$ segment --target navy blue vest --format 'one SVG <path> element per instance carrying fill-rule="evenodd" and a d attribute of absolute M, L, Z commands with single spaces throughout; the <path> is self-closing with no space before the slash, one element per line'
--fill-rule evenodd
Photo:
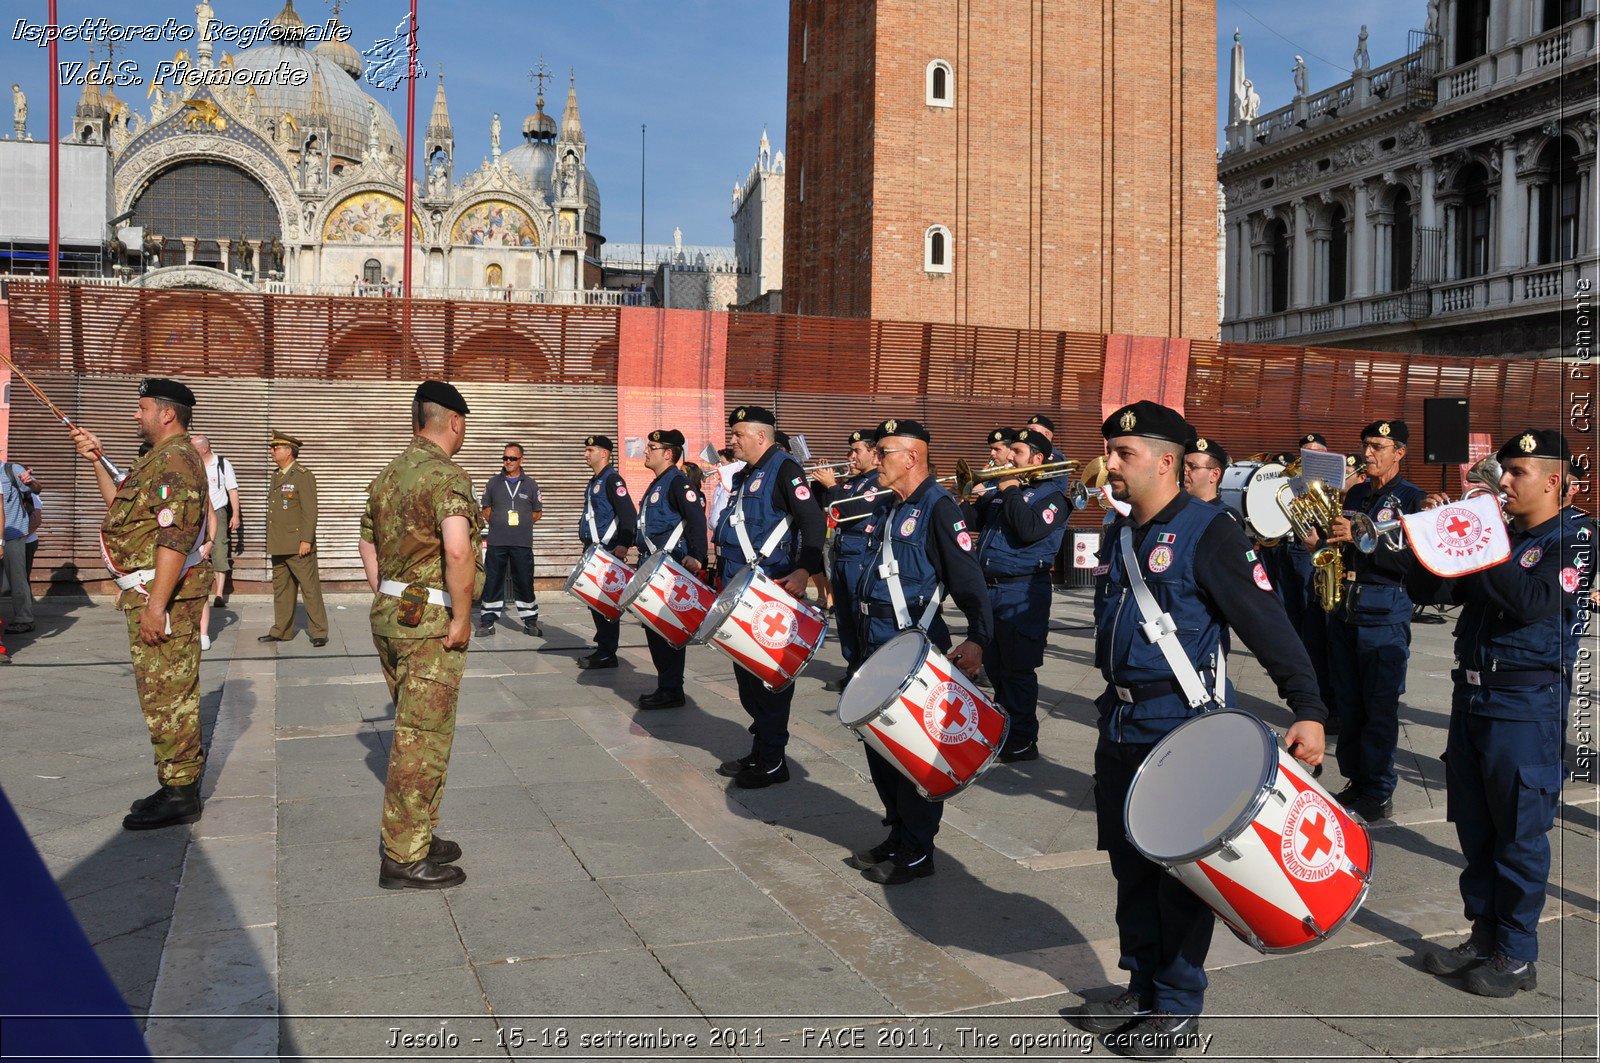
<path fill-rule="evenodd" d="M 638 542 L 641 558 L 649 556 L 665 545 L 682 521 L 682 516 L 671 504 L 672 493 L 677 490 L 679 481 L 687 481 L 687 476 L 674 464 L 657 476 L 648 487 L 641 502 L 639 514 L 639 529 L 642 535 Z M 681 560 L 688 554 L 688 542 L 681 536 L 671 552 L 674 558 Z"/>
<path fill-rule="evenodd" d="M 1409 622 L 1414 606 L 1401 580 L 1392 574 L 1375 569 L 1372 555 L 1363 555 L 1351 547 L 1344 550 L 1345 571 L 1355 573 L 1355 581 L 1345 583 L 1345 600 L 1336 614 L 1343 621 L 1354 626 L 1380 626 Z M 1359 483 L 1346 494 L 1344 509 L 1365 513 L 1375 521 L 1395 520 L 1402 514 L 1420 509 L 1425 495 L 1420 488 L 1401 477 L 1397 477 L 1381 489 L 1374 491 L 1371 482 Z M 1387 549 L 1380 544 L 1378 552 Z"/>
<path fill-rule="evenodd" d="M 615 530 L 608 536 L 607 531 L 617 519 L 614 507 L 616 485 L 621 482 L 621 475 L 614 467 L 608 466 L 590 479 L 586 489 L 584 515 L 592 512 L 594 528 L 604 545 L 608 545 L 616 540 Z M 591 534 L 589 521 L 581 513 L 579 521 L 579 540 L 586 546 L 593 545 L 597 539 Z"/>
<path fill-rule="evenodd" d="M 775 509 L 773 497 L 782 477 L 804 476 L 801 467 L 788 455 L 773 447 L 759 468 L 748 466 L 734 474 L 733 495 L 719 517 L 715 535 L 724 582 L 750 565 L 732 522 L 741 500 L 746 532 L 752 549 L 759 551 L 782 519 L 788 515 Z M 759 566 L 764 574 L 776 578 L 792 572 L 798 551 L 799 522 L 791 517 L 789 529 Z"/>
<path fill-rule="evenodd" d="M 983 530 L 978 550 L 985 577 L 1013 576 L 1049 570 L 1060 550 L 1072 508 L 1062 486 L 1064 481 L 1058 478 L 1044 481 L 1036 486 L 1022 487 L 1024 501 L 1037 510 L 1042 503 L 1041 499 L 1059 498 L 1060 503 L 1055 516 L 1054 530 L 1036 543 L 1024 543 L 1019 540 L 1003 514 L 1003 502 L 998 491 L 986 500 Z"/>
<path fill-rule="evenodd" d="M 932 526 L 932 511 L 939 498 L 953 498 L 949 492 L 935 483 L 914 503 L 894 498 L 894 504 L 863 523 L 872 526 L 866 555 L 862 560 L 862 573 L 856 588 L 858 607 L 870 610 L 864 618 L 864 641 L 869 652 L 885 643 L 901 630 L 892 610 L 892 602 L 887 579 L 879 574 L 883 537 L 889 536 L 890 550 L 899 567 L 899 579 L 911 623 L 915 626 L 940 586 L 926 546 Z"/>
<path fill-rule="evenodd" d="M 874 524 L 873 517 L 837 525 L 834 530 L 833 547 L 837 561 L 849 563 L 858 562 L 867 554 L 870 547 L 868 526 Z M 872 469 L 841 482 L 834 498 L 834 504 L 848 498 L 858 498 L 872 492 L 874 501 L 881 503 L 893 498 L 893 492 L 878 487 L 878 470 Z M 857 502 L 846 508 L 853 512 L 858 511 L 865 502 Z"/>
<path fill-rule="evenodd" d="M 1230 519 L 1222 508 L 1189 500 L 1168 523 L 1151 523 L 1141 546 L 1135 529 L 1135 552 L 1145 580 L 1158 606 L 1172 617 L 1182 649 L 1203 677 L 1213 668 L 1224 627 L 1202 599 L 1194 568 L 1202 535 L 1213 521 Z M 1143 621 L 1124 568 L 1120 542 L 1122 526 L 1131 525 L 1131 518 L 1121 518 L 1108 530 L 1102 560 L 1107 566 L 1103 594 L 1096 610 L 1096 664 L 1109 685 L 1132 688 L 1175 678 L 1160 648 L 1145 637 L 1140 628 Z M 1183 720 L 1199 713 L 1176 691 L 1131 704 L 1120 701 L 1110 689 L 1098 701 L 1101 731 L 1113 741 L 1137 743 L 1157 741 Z"/>

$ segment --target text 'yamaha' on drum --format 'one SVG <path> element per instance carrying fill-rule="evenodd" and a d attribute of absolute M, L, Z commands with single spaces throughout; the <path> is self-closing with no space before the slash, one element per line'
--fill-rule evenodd
<path fill-rule="evenodd" d="M 571 572 L 564 586 L 564 591 L 572 595 L 609 620 L 620 618 L 622 610 L 620 599 L 634 575 L 633 570 L 601 546 L 591 544 Z"/>
<path fill-rule="evenodd" d="M 1177 727 L 1152 749 L 1136 773 L 1123 808 L 1127 837 L 1137 850 L 1182 881 L 1243 940 L 1262 953 L 1292 952 L 1310 948 L 1338 931 L 1361 908 L 1371 885 L 1374 853 L 1367 830 L 1313 779 L 1306 769 L 1278 746 L 1276 736 L 1255 716 L 1237 709 L 1205 713 Z"/>
<path fill-rule="evenodd" d="M 825 615 L 807 603 L 797 600 L 756 566 L 748 566 L 726 584 L 690 641 L 714 646 L 773 691 L 789 686 L 823 644 L 827 623 Z"/>
<path fill-rule="evenodd" d="M 1269 540 L 1281 538 L 1292 530 L 1291 522 L 1277 500 L 1278 489 L 1284 481 L 1286 466 L 1276 462 L 1243 461 L 1231 463 L 1223 472 L 1218 489 L 1218 499 L 1243 519 L 1252 537 L 1257 540 Z"/>
<path fill-rule="evenodd" d="M 837 716 L 908 778 L 925 798 L 942 801 L 960 792 L 996 763 L 1009 731 L 1010 720 L 980 689 L 934 647 L 922 630 L 912 629 L 896 635 L 866 659 L 841 694 Z"/>
<path fill-rule="evenodd" d="M 648 627 L 675 648 L 685 645 L 704 620 L 716 598 L 716 593 L 668 553 L 660 552 L 651 555 L 639 566 L 619 599 L 619 605 L 636 616 Z"/>

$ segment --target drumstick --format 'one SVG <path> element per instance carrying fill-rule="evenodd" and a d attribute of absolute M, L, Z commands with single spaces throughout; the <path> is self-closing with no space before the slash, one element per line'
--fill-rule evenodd
<path fill-rule="evenodd" d="M 0 359 L 45 406 L 62 424 L 70 429 L 76 427 L 73 423 L 48 397 L 4 352 L 0 352 Z M 103 449 L 97 459 L 116 483 L 120 483 L 126 475 L 104 454 Z"/>

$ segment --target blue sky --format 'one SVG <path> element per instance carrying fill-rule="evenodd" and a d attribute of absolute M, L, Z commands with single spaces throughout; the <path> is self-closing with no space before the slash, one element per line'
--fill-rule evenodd
<path fill-rule="evenodd" d="M 542 57 L 559 78 L 547 92 L 547 108 L 560 115 L 569 67 L 575 69 L 592 170 L 603 192 L 605 234 L 615 242 L 636 242 L 639 231 L 640 124 L 647 125 L 646 239 L 665 243 L 678 225 L 689 243 L 730 244 L 729 197 L 733 183 L 747 175 L 763 125 L 779 150 L 784 142 L 788 5 L 780 0 L 468 0 L 420 0 L 420 53 L 429 75 L 418 83 L 418 142 L 428 118 L 438 62 L 443 61 L 457 144 L 457 178 L 487 156 L 490 115 L 501 113 L 506 148 L 515 143 L 523 116 L 533 110 L 533 87 L 526 76 Z M 1235 25 L 1244 35 L 1248 73 L 1261 96 L 1263 112 L 1291 102 L 1293 55 L 1305 54 L 1313 91 L 1347 78 L 1359 25 L 1369 23 L 1372 64 L 1377 67 L 1405 52 L 1407 30 L 1423 24 L 1426 0 L 1344 0 L 1334 11 L 1303 0 L 1221 0 L 1218 9 L 1218 129 L 1226 118 L 1228 57 Z M 47 65 L 43 48 L 12 39 L 16 18 L 43 21 L 45 0 L 1 0 L 0 82 L 20 81 L 30 101 L 30 128 L 36 138 L 44 137 Z M 389 36 L 406 9 L 405 0 L 351 0 L 341 14 L 358 49 Z M 58 0 L 63 24 L 100 16 L 126 23 L 132 4 L 102 0 Z M 231 24 L 253 23 L 278 13 L 281 0 L 212 0 L 217 17 Z M 118 60 L 132 60 L 143 74 L 181 45 L 140 43 L 118 47 Z M 136 7 L 148 21 L 176 20 L 192 26 L 194 3 L 151 0 Z M 297 10 L 308 23 L 321 23 L 332 9 L 322 0 L 297 0 Z M 403 123 L 405 94 L 370 88 Z M 87 45 L 64 42 L 59 48 L 63 61 L 87 59 Z M 79 90 L 62 87 L 62 112 L 70 116 Z M 144 104 L 143 89 L 118 90 L 131 104 Z M 0 115 L 0 128 L 9 133 L 9 115 Z"/>

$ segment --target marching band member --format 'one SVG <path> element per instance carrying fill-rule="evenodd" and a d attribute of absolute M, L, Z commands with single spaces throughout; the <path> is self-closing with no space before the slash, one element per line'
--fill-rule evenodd
<path fill-rule="evenodd" d="M 1010 731 L 999 758 L 1003 764 L 1038 759 L 1038 670 L 1043 664 L 1052 595 L 1050 571 L 1063 539 L 1072 508 L 1063 486 L 1066 478 L 1053 478 L 1026 485 L 1016 477 L 997 482 L 997 490 L 977 504 L 978 552 L 994 622 L 994 636 L 984 649 L 984 669 L 994 685 L 995 699 L 1010 719 Z M 1053 446 L 1036 428 L 1018 432 L 1008 462 L 1023 469 L 1042 464 Z"/>
<path fill-rule="evenodd" d="M 839 693 L 859 667 L 862 659 L 856 622 L 854 588 L 868 559 L 867 520 L 855 519 L 836 524 L 829 545 L 832 563 L 832 582 L 835 625 L 847 670 L 844 678 L 826 681 L 823 690 Z M 876 508 L 877 500 L 887 501 L 887 493 L 879 491 L 875 429 L 853 431 L 848 440 L 851 465 L 855 472 L 841 483 L 830 468 L 817 469 L 815 479 L 820 486 L 817 496 L 830 506 L 840 507 L 840 516 L 855 517 L 862 507 Z"/>
<path fill-rule="evenodd" d="M 868 521 L 872 538 L 869 557 L 858 586 L 861 653 L 863 660 L 901 631 L 920 626 L 951 663 L 970 676 L 977 672 L 985 647 L 992 638 L 992 616 L 970 531 L 953 496 L 931 478 L 928 463 L 929 432 L 916 421 L 889 419 L 877 428 L 880 485 L 894 493 L 890 506 Z M 934 874 L 933 843 L 942 815 L 943 804 L 922 798 L 914 784 L 870 745 L 865 749 L 871 778 L 883 804 L 890 835 L 874 848 L 854 853 L 845 862 L 873 882 L 894 886 Z M 967 639 L 951 651 L 948 629 L 933 623 L 946 593 L 968 620 Z"/>
<path fill-rule="evenodd" d="M 1055 427 L 1053 421 L 1044 414 L 1040 413 L 1030 417 L 1025 428 L 1043 435 L 1043 437 L 1052 444 L 1046 459 L 1050 462 L 1058 462 L 1066 460 L 1059 450 L 1055 448 L 1053 441 Z"/>
<path fill-rule="evenodd" d="M 1220 480 L 1229 463 L 1229 457 L 1225 449 L 1214 440 L 1198 435 L 1186 448 L 1183 458 L 1183 487 L 1186 492 L 1197 499 L 1220 504 L 1219 497 Z M 1242 515 L 1235 514 L 1235 519 L 1242 519 Z"/>
<path fill-rule="evenodd" d="M 1291 530 L 1269 554 L 1277 564 L 1268 567 L 1274 583 L 1283 599 L 1290 622 L 1299 635 L 1316 672 L 1321 696 L 1331 710 L 1336 704 L 1329 673 L 1327 641 L 1328 614 L 1322 607 L 1316 593 L 1316 579 L 1307 542 L 1302 540 Z M 1322 433 L 1310 432 L 1299 438 L 1298 445 L 1301 450 L 1328 451 L 1326 440 Z M 1340 733 L 1339 720 L 1336 710 L 1328 722 L 1325 733 L 1332 735 Z M 1354 456 L 1348 456 L 1346 470 L 1354 468 Z M 1347 476 L 1346 491 L 1350 485 Z"/>
<path fill-rule="evenodd" d="M 734 476 L 733 497 L 720 516 L 715 535 L 724 583 L 753 563 L 797 599 L 802 599 L 812 573 L 821 570 L 826 525 L 798 463 L 775 444 L 776 419 L 771 410 L 753 406 L 739 406 L 728 416 L 733 454 L 747 464 Z M 790 779 L 785 754 L 794 684 L 780 691 L 770 691 L 756 677 L 740 667 L 734 670 L 741 704 L 751 716 L 752 748 L 747 755 L 721 763 L 717 771 L 742 788 L 759 788 Z"/>
<path fill-rule="evenodd" d="M 1476 994 L 1502 998 L 1535 988 L 1539 925 L 1551 864 L 1549 839 L 1564 777 L 1562 758 L 1570 664 L 1575 659 L 1581 595 L 1592 576 L 1593 525 L 1585 518 L 1575 525 L 1562 515 L 1571 458 L 1566 440 L 1558 431 L 1529 430 L 1512 437 L 1498 452 L 1505 514 L 1511 521 L 1511 557 L 1489 569 L 1452 579 L 1440 579 L 1416 564 L 1406 578 L 1416 599 L 1463 606 L 1456 630 L 1454 684 L 1445 758 L 1448 812 L 1467 862 L 1458 883 L 1472 928 L 1468 940 L 1451 949 L 1436 947 L 1424 960 L 1425 969 L 1442 976 L 1464 975 L 1465 988 Z"/>
<path fill-rule="evenodd" d="M 1340 736 L 1335 755 L 1347 785 L 1336 797 L 1349 809 L 1370 822 L 1390 815 L 1397 778 L 1394 765 L 1399 733 L 1399 696 L 1404 690 L 1414 607 L 1403 582 L 1411 565 L 1410 553 L 1381 550 L 1366 555 L 1351 547 L 1351 521 L 1342 516 L 1333 521 L 1328 544 L 1344 546 L 1345 582 L 1343 602 L 1327 620 L 1329 678 L 1339 716 Z M 1368 478 L 1345 494 L 1344 510 L 1364 513 L 1379 522 L 1421 509 L 1424 492 L 1399 474 L 1409 438 L 1408 425 L 1400 419 L 1370 423 L 1361 434 Z"/>
<path fill-rule="evenodd" d="M 707 562 L 707 533 L 704 504 L 679 466 L 686 438 L 678 430 L 658 429 L 649 434 L 645 447 L 644 464 L 655 475 L 641 502 L 637 538 L 640 562 L 658 552 L 667 552 L 693 574 L 702 572 Z M 658 676 L 656 690 L 639 697 L 640 708 L 650 710 L 684 706 L 685 647 L 674 647 L 648 624 L 644 626 L 647 645 Z"/>
<path fill-rule="evenodd" d="M 584 460 L 594 474 L 586 486 L 584 508 L 579 524 L 579 538 L 584 547 L 597 544 L 616 555 L 624 554 L 633 541 L 636 528 L 636 509 L 621 474 L 611 463 L 613 442 L 605 435 L 591 435 L 585 439 Z M 596 631 L 596 651 L 577 662 L 580 669 L 607 669 L 617 667 L 616 653 L 620 634 L 620 621 L 609 619 L 591 609 Z"/>
<path fill-rule="evenodd" d="M 1318 698 L 1310 665 L 1298 643 L 1281 637 L 1287 618 L 1243 530 L 1216 507 L 1195 502 L 1179 488 L 1180 458 L 1195 432 L 1178 412 L 1152 402 L 1140 401 L 1114 411 L 1101 428 L 1110 446 L 1107 468 L 1115 497 L 1132 508 L 1112 526 L 1102 558 L 1108 567 L 1096 609 L 1096 660 L 1108 685 L 1097 701 L 1100 736 L 1094 759 L 1099 848 L 1107 851 L 1117 887 L 1116 918 L 1120 937 L 1121 967 L 1132 972 L 1127 990 L 1111 1000 L 1087 1004 L 1079 1015 L 1083 1028 L 1106 1035 L 1112 1049 L 1145 1056 L 1169 1056 L 1196 1032 L 1207 981 L 1204 965 L 1215 920 L 1209 908 L 1181 882 L 1141 855 L 1126 837 L 1122 811 L 1135 774 L 1152 747 L 1175 728 L 1207 708 L 1207 678 L 1200 672 L 1217 652 L 1223 625 L 1230 626 L 1254 653 L 1296 716 L 1284 739 L 1295 756 L 1313 766 L 1322 761 L 1325 707 Z M 1137 566 L 1137 579 L 1128 572 L 1127 557 Z M 1168 632 L 1152 642 L 1151 630 Z"/>

